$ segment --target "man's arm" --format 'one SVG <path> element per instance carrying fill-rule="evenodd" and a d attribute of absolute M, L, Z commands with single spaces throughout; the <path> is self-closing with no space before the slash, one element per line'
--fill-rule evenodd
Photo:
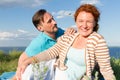
<path fill-rule="evenodd" d="M 28 57 L 24 51 L 20 56 L 18 62 L 18 66 L 20 66 L 20 65 L 24 60 L 28 58 Z"/>
<path fill-rule="evenodd" d="M 28 57 L 24 51 L 20 56 L 18 62 L 17 70 L 20 66 L 23 62 L 24 61 L 28 58 Z M 18 75 L 18 70 L 17 71 L 16 69 L 16 73 L 11 80 L 17 80 L 16 75 L 17 73 Z"/>

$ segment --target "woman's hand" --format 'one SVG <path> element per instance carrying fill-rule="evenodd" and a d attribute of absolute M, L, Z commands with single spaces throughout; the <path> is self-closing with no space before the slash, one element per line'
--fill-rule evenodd
<path fill-rule="evenodd" d="M 32 57 L 28 58 L 17 68 L 16 76 L 17 80 L 22 80 L 22 75 L 24 72 L 27 66 L 32 63 Z"/>
<path fill-rule="evenodd" d="M 67 28 L 65 32 L 63 33 L 70 35 L 76 33 L 74 32 L 78 32 L 73 28 Z"/>

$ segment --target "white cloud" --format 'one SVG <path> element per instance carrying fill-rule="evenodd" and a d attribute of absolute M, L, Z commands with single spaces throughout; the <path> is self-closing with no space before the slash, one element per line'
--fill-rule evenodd
<path fill-rule="evenodd" d="M 101 5 L 101 4 L 100 0 L 82 0 L 81 3 L 82 4 L 90 4 L 97 5 L 95 4 Z"/>
<path fill-rule="evenodd" d="M 21 29 L 18 29 L 18 32 L 24 33 L 28 33 L 29 32 Z"/>
<path fill-rule="evenodd" d="M 11 32 L 0 32 L 0 40 L 11 40 L 13 38 L 17 37 L 17 34 L 9 33 Z"/>
<path fill-rule="evenodd" d="M 0 39 L 1 41 L 6 40 L 30 40 L 34 38 L 32 37 L 34 37 L 38 34 L 34 33 L 31 33 L 27 31 L 20 29 L 18 29 L 17 32 L 0 32 Z"/>
<path fill-rule="evenodd" d="M 43 5 L 50 0 L 0 0 L 0 6 L 6 7 L 15 6 L 24 6 L 31 7 L 35 7 Z"/>
<path fill-rule="evenodd" d="M 53 12 L 52 15 L 56 15 L 57 20 L 58 19 L 63 18 L 69 16 L 73 16 L 74 12 L 75 11 L 69 11 L 61 10 L 57 12 Z"/>

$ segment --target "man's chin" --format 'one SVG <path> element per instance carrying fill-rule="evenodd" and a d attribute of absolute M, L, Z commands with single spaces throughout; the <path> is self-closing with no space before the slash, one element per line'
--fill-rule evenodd
<path fill-rule="evenodd" d="M 54 31 L 58 31 L 58 27 L 54 27 Z"/>
<path fill-rule="evenodd" d="M 54 32 L 57 32 L 58 30 L 59 29 L 55 29 Z"/>

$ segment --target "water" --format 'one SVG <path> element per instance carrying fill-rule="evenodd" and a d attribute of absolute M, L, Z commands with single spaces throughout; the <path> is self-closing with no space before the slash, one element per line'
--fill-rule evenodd
<path fill-rule="evenodd" d="M 110 55 L 111 57 L 120 58 L 120 47 L 109 47 Z"/>
<path fill-rule="evenodd" d="M 0 47 L 0 50 L 4 51 L 5 53 L 9 53 L 9 51 L 15 50 L 20 51 L 24 51 L 26 47 Z"/>
<path fill-rule="evenodd" d="M 120 47 L 109 47 L 110 53 L 110 55 L 111 57 L 120 58 Z M 20 51 L 24 51 L 26 47 L 0 47 L 0 50 L 4 51 L 5 53 L 9 53 L 9 51 L 16 50 Z"/>

